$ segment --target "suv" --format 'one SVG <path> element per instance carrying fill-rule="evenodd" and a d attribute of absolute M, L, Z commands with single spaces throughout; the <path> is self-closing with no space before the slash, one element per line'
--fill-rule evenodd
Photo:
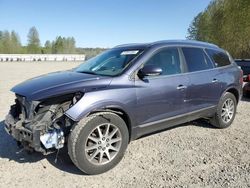
<path fill-rule="evenodd" d="M 31 79 L 17 85 L 12 90 L 16 95 L 15 104 L 11 106 L 10 111 L 5 120 L 5 128 L 8 133 L 13 136 L 17 143 L 25 148 L 46 154 L 58 150 L 67 145 L 69 155 L 73 162 L 79 169 L 87 174 L 97 174 L 105 172 L 115 166 L 122 158 L 129 142 L 140 137 L 160 131 L 175 125 L 201 118 L 207 118 L 215 127 L 224 128 L 230 126 L 234 119 L 236 112 L 236 108 L 242 94 L 242 72 L 227 52 L 212 44 L 193 41 L 160 41 L 155 43 L 121 45 L 111 49 L 89 60 L 72 70 L 52 73 Z"/>

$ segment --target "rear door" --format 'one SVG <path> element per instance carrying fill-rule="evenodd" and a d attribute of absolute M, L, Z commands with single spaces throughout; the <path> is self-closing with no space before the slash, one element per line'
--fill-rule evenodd
<path fill-rule="evenodd" d="M 228 88 L 234 86 L 232 87 L 237 87 L 241 88 L 240 79 L 241 79 L 240 72 L 237 66 L 233 61 L 229 54 L 222 50 L 208 49 L 206 49 L 206 51 L 210 58 L 213 62 L 216 68 L 214 70 L 215 77 L 218 79 L 221 89 L 220 88 L 221 94 Z"/>
<path fill-rule="evenodd" d="M 183 74 L 184 70 L 183 63 L 180 58 L 180 52 L 178 48 L 163 48 L 154 53 L 144 65 L 156 65 L 163 70 L 162 74 L 157 76 L 147 76 L 142 79 L 138 79 L 135 81 L 137 101 L 136 110 L 137 124 L 144 124 L 161 120 L 186 113 L 187 109 L 185 107 L 184 103 L 186 95 L 186 87 L 188 84 L 188 80 L 187 75 Z"/>
<path fill-rule="evenodd" d="M 185 59 L 188 71 L 187 75 L 190 81 L 190 83 L 187 89 L 186 100 L 186 104 L 190 112 L 197 110 L 208 108 L 216 105 L 217 104 L 221 94 L 220 83 L 218 79 L 218 75 L 214 69 L 214 65 L 210 59 L 202 48 L 187 47 L 183 47 L 182 49 Z"/>

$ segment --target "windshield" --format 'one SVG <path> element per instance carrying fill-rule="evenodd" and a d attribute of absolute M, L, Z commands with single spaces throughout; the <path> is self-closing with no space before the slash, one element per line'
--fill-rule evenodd
<path fill-rule="evenodd" d="M 131 61 L 137 57 L 142 53 L 142 49 L 137 49 L 133 50 L 127 49 L 129 50 L 123 49 L 113 49 L 106 51 L 99 55 L 95 57 L 90 59 L 75 69 L 76 72 L 91 74 L 101 75 L 108 76 L 115 76 L 119 74 L 129 65 Z"/>

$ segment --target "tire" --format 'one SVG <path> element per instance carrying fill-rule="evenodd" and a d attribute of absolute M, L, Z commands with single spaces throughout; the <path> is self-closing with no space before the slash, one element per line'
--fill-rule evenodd
<path fill-rule="evenodd" d="M 69 136 L 68 141 L 68 152 L 70 157 L 73 162 L 80 170 L 86 174 L 93 175 L 102 173 L 107 171 L 111 169 L 118 164 L 124 155 L 126 149 L 129 142 L 129 136 L 128 129 L 126 124 L 121 117 L 113 113 L 109 112 L 102 112 L 93 114 L 83 119 L 77 124 L 73 127 Z"/>
<path fill-rule="evenodd" d="M 221 98 L 217 107 L 217 108 L 216 112 L 214 116 L 210 121 L 212 125 L 218 128 L 222 128 L 221 129 L 229 127 L 232 123 L 235 117 L 236 112 L 237 102 L 235 97 L 232 93 L 226 92 Z M 231 106 L 227 108 L 232 109 L 230 110 L 226 110 L 227 105 L 228 106 Z M 227 116 L 229 117 L 226 117 Z"/>

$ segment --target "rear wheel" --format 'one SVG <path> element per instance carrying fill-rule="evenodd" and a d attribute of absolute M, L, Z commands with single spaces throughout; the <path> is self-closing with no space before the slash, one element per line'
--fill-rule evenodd
<path fill-rule="evenodd" d="M 129 135 L 127 127 L 125 123 L 121 117 L 113 113 L 107 112 L 103 112 L 101 113 L 97 113 L 83 119 L 73 128 L 71 133 L 69 137 L 68 144 L 69 155 L 73 162 L 79 169 L 87 174 L 99 174 L 104 172 L 114 167 L 121 160 L 123 156 L 129 141 Z"/>
<path fill-rule="evenodd" d="M 222 97 L 218 105 L 216 113 L 212 119 L 211 120 L 211 124 L 219 128 L 225 128 L 229 127 L 232 123 L 235 117 L 236 112 L 237 102 L 235 97 L 232 93 L 226 92 Z"/>

